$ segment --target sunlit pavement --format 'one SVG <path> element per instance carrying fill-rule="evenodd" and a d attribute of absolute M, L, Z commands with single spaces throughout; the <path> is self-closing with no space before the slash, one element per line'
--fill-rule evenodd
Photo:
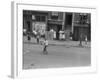
<path fill-rule="evenodd" d="M 53 41 L 49 40 L 49 45 L 47 49 L 48 53 L 49 54 L 45 55 L 43 53 L 43 46 L 39 44 L 37 44 L 35 39 L 31 38 L 33 39 L 29 42 L 24 36 L 23 41 L 24 39 L 23 45 L 24 49 L 23 47 L 23 68 L 25 69 L 29 69 L 44 68 L 63 67 L 71 67 L 86 66 L 90 66 L 91 62 L 91 54 L 90 41 L 86 46 L 84 42 L 83 43 L 83 47 L 80 47 L 79 45 L 79 41 Z"/>

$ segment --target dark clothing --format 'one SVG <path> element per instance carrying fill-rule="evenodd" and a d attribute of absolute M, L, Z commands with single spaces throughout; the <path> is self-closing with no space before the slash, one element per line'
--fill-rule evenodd
<path fill-rule="evenodd" d="M 44 42 L 43 53 L 44 54 L 48 54 L 47 48 L 48 46 L 48 41 L 46 39 Z"/>
<path fill-rule="evenodd" d="M 31 38 L 28 34 L 28 42 L 29 40 L 30 42 Z"/>
<path fill-rule="evenodd" d="M 44 54 L 48 54 L 47 50 L 47 46 L 44 46 L 43 53 Z"/>
<path fill-rule="evenodd" d="M 47 51 L 47 46 L 44 46 L 44 50 L 42 51 Z"/>
<path fill-rule="evenodd" d="M 39 43 L 39 38 L 37 38 L 37 43 Z"/>

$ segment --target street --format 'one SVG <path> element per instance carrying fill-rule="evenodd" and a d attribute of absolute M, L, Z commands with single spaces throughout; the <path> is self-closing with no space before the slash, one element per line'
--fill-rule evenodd
<path fill-rule="evenodd" d="M 35 40 L 33 39 L 34 41 L 32 41 L 32 40 L 29 42 L 25 39 L 27 38 L 24 38 L 23 45 L 23 69 L 31 69 L 46 68 L 52 68 L 67 67 L 76 67 L 89 66 L 91 63 L 91 49 L 89 45 L 90 45 L 89 43 L 87 47 L 85 46 L 86 47 L 81 47 L 77 44 L 79 44 L 79 42 L 72 42 L 74 41 L 70 42 L 71 41 L 67 42 L 65 41 L 63 42 L 59 42 L 55 41 L 54 43 L 56 44 L 54 46 L 53 41 L 50 42 L 49 40 L 49 46 L 47 48 L 48 53 L 47 55 L 43 55 L 43 45 L 38 44 L 34 42 Z"/>

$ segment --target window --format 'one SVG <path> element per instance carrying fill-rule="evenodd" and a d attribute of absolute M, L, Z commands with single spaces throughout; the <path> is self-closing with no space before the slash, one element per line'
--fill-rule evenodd
<path fill-rule="evenodd" d="M 36 16 L 36 21 L 40 21 L 40 16 Z"/>
<path fill-rule="evenodd" d="M 46 21 L 45 16 L 41 16 L 41 21 Z"/>
<path fill-rule="evenodd" d="M 44 16 L 36 16 L 36 21 L 46 22 L 44 21 L 46 21 L 46 17 Z"/>

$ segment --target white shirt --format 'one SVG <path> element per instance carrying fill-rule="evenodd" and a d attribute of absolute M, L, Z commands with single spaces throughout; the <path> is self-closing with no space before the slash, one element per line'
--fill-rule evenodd
<path fill-rule="evenodd" d="M 34 30 L 33 31 L 33 32 L 36 36 L 37 32 Z"/>
<path fill-rule="evenodd" d="M 48 45 L 48 41 L 46 41 L 48 40 L 44 41 L 44 45 L 48 46 L 46 45 Z"/>

